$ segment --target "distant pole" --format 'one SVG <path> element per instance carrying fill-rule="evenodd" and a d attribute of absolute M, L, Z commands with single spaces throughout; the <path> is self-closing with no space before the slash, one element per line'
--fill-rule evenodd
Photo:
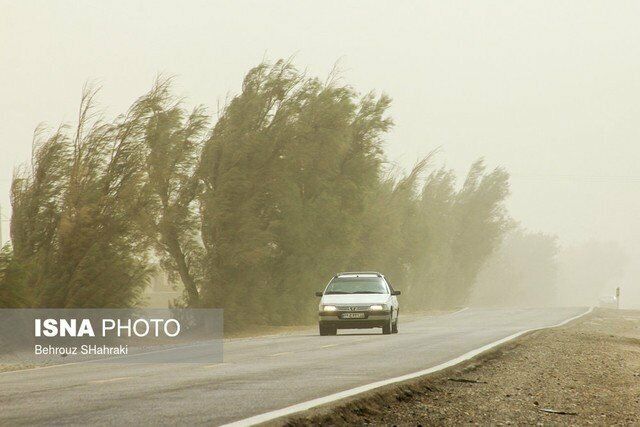
<path fill-rule="evenodd" d="M 620 307 L 620 288 L 619 285 L 616 289 L 616 299 L 617 309 L 621 308 Z"/>

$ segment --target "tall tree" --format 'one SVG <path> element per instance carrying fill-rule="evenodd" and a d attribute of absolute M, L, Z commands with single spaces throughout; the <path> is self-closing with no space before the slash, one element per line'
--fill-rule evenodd
<path fill-rule="evenodd" d="M 48 138 L 42 139 L 40 133 L 36 136 L 31 167 L 16 174 L 12 187 L 12 211 L 11 234 L 15 261 L 25 269 L 24 279 L 30 306 L 41 307 L 122 307 L 136 304 L 146 284 L 148 239 L 140 228 L 138 219 L 149 205 L 142 192 L 144 169 L 142 135 L 145 113 L 136 105 L 113 123 L 104 123 L 97 115 L 93 107 L 95 91 L 87 89 L 83 93 L 77 126 L 72 130 L 63 126 Z"/>
<path fill-rule="evenodd" d="M 148 110 L 149 117 L 146 124 L 144 139 L 147 151 L 145 162 L 148 180 L 147 189 L 155 203 L 154 209 L 150 211 L 149 221 L 151 234 L 157 238 L 157 248 L 165 271 L 176 274 L 184 286 L 187 304 L 192 307 L 200 306 L 200 290 L 202 278 L 202 269 L 203 247 L 200 235 L 200 224 L 197 205 L 202 188 L 198 175 L 198 163 L 207 130 L 208 119 L 202 107 L 198 107 L 189 113 L 183 109 L 170 93 L 170 79 L 159 79 L 151 91 L 137 102 L 141 107 Z"/>
<path fill-rule="evenodd" d="M 452 237 L 452 262 L 448 273 L 452 284 L 444 302 L 448 305 L 458 305 L 463 304 L 467 301 L 475 279 L 484 262 L 499 245 L 505 233 L 512 225 L 505 208 L 504 202 L 509 193 L 508 173 L 503 168 L 497 168 L 487 174 L 484 160 L 478 160 L 471 166 L 464 183 L 456 196 L 452 213 L 454 220 L 455 231 Z"/>
<path fill-rule="evenodd" d="M 203 237 L 207 251 L 207 298 L 210 304 L 222 304 L 232 313 L 250 304 L 257 308 L 251 313 L 265 321 L 289 322 L 310 316 L 309 304 L 299 304 L 317 285 L 318 279 L 329 275 L 333 268 L 347 264 L 354 244 L 350 235 L 357 234 L 356 225 L 365 206 L 363 200 L 376 185 L 381 162 L 381 136 L 392 124 L 384 115 L 389 104 L 389 98 L 367 95 L 361 98 L 350 88 L 307 78 L 283 60 L 271 66 L 263 64 L 249 72 L 244 81 L 242 93 L 232 100 L 218 121 L 203 154 L 202 169 L 205 186 L 202 205 Z M 273 304 L 289 305 L 286 309 L 278 310 Z"/>

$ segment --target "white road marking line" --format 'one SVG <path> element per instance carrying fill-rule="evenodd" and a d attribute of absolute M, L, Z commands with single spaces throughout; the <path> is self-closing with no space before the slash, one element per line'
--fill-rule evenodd
<path fill-rule="evenodd" d="M 114 378 L 102 380 L 99 380 L 89 381 L 88 384 L 101 384 L 117 382 L 126 380 L 134 378 L 132 377 L 117 377 L 119 378 Z"/>
<path fill-rule="evenodd" d="M 269 355 L 271 357 L 281 356 L 284 355 L 293 354 L 293 352 L 289 351 L 287 352 L 285 352 L 277 353 Z"/>
<path fill-rule="evenodd" d="M 461 309 L 453 312 L 448 314 L 450 315 L 449 316 L 457 314 L 465 311 L 469 309 L 469 307 L 465 307 Z"/>
<path fill-rule="evenodd" d="M 338 344 L 328 344 L 330 345 L 326 345 L 319 347 L 322 348 L 328 348 L 338 346 Z"/>
<path fill-rule="evenodd" d="M 315 399 L 297 404 L 277 410 L 254 416 L 224 425 L 223 427 L 250 426 L 262 423 L 310 409 L 314 407 L 326 404 L 362 393 L 384 386 L 409 380 L 426 375 L 448 368 L 470 359 L 488 350 L 519 337 L 527 333 L 534 331 L 559 327 L 590 313 L 593 311 L 593 307 L 591 307 L 583 313 L 563 321 L 555 325 L 535 328 L 521 331 L 468 352 L 462 355 L 436 366 L 423 370 L 393 378 L 379 381 L 369 384 L 335 393 L 324 397 Z"/>

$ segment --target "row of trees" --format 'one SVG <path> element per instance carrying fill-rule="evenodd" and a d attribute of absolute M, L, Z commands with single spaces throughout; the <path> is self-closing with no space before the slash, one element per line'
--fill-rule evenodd
<path fill-rule="evenodd" d="M 139 305 L 149 272 L 150 258 L 160 258 L 163 268 L 185 287 L 183 304 L 194 307 L 224 307 L 227 325 L 241 326 L 251 323 L 289 324 L 313 319 L 316 301 L 312 297 L 336 271 L 360 269 L 382 270 L 405 295 L 405 305 L 412 308 L 454 306 L 466 301 L 479 270 L 511 225 L 503 205 L 508 193 L 508 174 L 502 169 L 487 171 L 482 161 L 475 162 L 460 185 L 451 169 L 432 169 L 433 154 L 418 162 L 407 175 L 389 168 L 382 149 L 383 138 L 393 124 L 387 113 L 391 99 L 371 93 L 361 96 L 348 86 L 307 77 L 284 60 L 271 65 L 263 63 L 246 74 L 241 93 L 232 99 L 211 127 L 202 107 L 188 112 L 171 94 L 169 80 L 161 80 L 115 122 L 104 122 L 94 113 L 94 91 L 85 91 L 76 128 L 62 127 L 47 138 L 37 135 L 31 165 L 15 175 L 12 190 L 11 248 L 6 248 L 0 257 L 0 305 L 34 307 L 117 307 Z"/>

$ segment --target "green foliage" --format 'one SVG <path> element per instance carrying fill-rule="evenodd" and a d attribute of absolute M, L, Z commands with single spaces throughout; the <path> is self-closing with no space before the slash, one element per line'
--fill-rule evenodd
<path fill-rule="evenodd" d="M 0 252 L 0 308 L 20 308 L 29 306 L 29 299 L 24 286 L 24 270 L 14 259 L 12 247 L 7 243 Z"/>
<path fill-rule="evenodd" d="M 431 153 L 414 167 L 411 173 L 399 179 L 390 178 L 382 182 L 371 203 L 376 209 L 369 211 L 361 255 L 361 265 L 384 271 L 396 287 L 403 290 L 407 297 L 404 306 L 413 309 L 454 307 L 466 304 L 475 278 L 485 261 L 500 242 L 510 223 L 503 204 L 508 194 L 508 174 L 499 168 L 487 174 L 482 160 L 473 164 L 462 187 L 457 189 L 453 171 L 442 169 L 430 172 L 422 182 L 419 177 L 424 174 L 435 153 Z M 421 182 L 421 190 L 417 191 Z"/>
<path fill-rule="evenodd" d="M 358 220 L 367 207 L 364 201 L 376 186 L 382 160 L 380 135 L 390 127 L 391 121 L 383 116 L 390 101 L 384 96 L 377 98 L 370 94 L 360 99 L 351 88 L 322 83 L 299 74 L 290 64 L 281 61 L 270 67 L 264 64 L 251 71 L 245 79 L 242 94 L 233 99 L 218 121 L 206 145 L 201 165 L 205 189 L 202 199 L 203 239 L 207 253 L 205 295 L 208 304 L 222 304 L 232 316 L 252 304 L 251 317 L 266 322 L 293 322 L 308 317 L 308 304 L 301 303 L 317 285 L 318 278 L 326 278 L 336 269 L 348 265 L 354 249 L 354 235 L 358 235 Z M 274 305 L 290 305 L 286 310 L 273 310 Z"/>
<path fill-rule="evenodd" d="M 202 191 L 202 186 L 197 174 L 197 167 L 207 128 L 208 119 L 200 106 L 188 114 L 169 93 L 170 79 L 159 79 L 153 89 L 137 103 L 148 111 L 149 116 L 145 127 L 146 161 L 147 178 L 145 189 L 153 203 L 153 208 L 149 210 L 146 218 L 149 235 L 155 239 L 157 252 L 164 268 L 173 278 L 179 278 L 185 287 L 185 301 L 190 306 L 199 306 L 201 293 L 203 248 L 199 234 L 200 222 L 196 211 L 198 198 Z"/>
<path fill-rule="evenodd" d="M 488 173 L 482 161 L 475 162 L 460 187 L 452 170 L 432 170 L 434 153 L 421 160 L 406 175 L 390 169 L 383 152 L 383 139 L 393 125 L 388 113 L 391 100 L 386 95 L 360 94 L 348 86 L 307 77 L 284 60 L 271 64 L 264 63 L 248 71 L 239 94 L 222 110 L 211 130 L 202 107 L 188 112 L 170 93 L 170 80 L 162 79 L 113 124 L 100 121 L 91 108 L 94 92 L 87 91 L 81 104 L 79 124 L 72 132 L 64 126 L 47 139 L 37 138 L 30 169 L 15 176 L 12 190 L 13 212 L 11 231 L 13 247 L 0 258 L 0 299 L 7 305 L 46 307 L 107 307 L 135 305 L 144 286 L 152 247 L 166 270 L 185 286 L 184 305 L 225 308 L 225 324 L 238 328 L 256 323 L 289 324 L 313 320 L 316 301 L 312 296 L 337 270 L 382 270 L 403 293 L 404 308 L 456 306 L 466 302 L 477 274 L 511 224 L 502 205 L 509 192 L 507 173 L 499 168 Z"/>
<path fill-rule="evenodd" d="M 501 168 L 487 174 L 482 160 L 473 165 L 462 188 L 457 189 L 451 171 L 435 171 L 423 180 L 434 154 L 417 163 L 409 174 L 399 177 L 385 168 L 381 140 L 393 124 L 386 114 L 391 99 L 370 94 L 361 97 L 350 88 L 305 77 L 284 61 L 269 66 L 264 63 L 246 75 L 242 93 L 232 100 L 219 119 L 205 147 L 200 167 L 205 188 L 201 197 L 202 237 L 205 247 L 204 304 L 225 307 L 228 326 L 255 322 L 283 324 L 313 320 L 315 301 L 309 296 L 337 271 L 364 269 L 383 270 L 398 288 L 405 289 L 409 308 L 462 304 L 467 300 L 475 276 L 509 225 L 502 201 L 508 196 L 508 176 Z"/>
<path fill-rule="evenodd" d="M 27 305 L 33 307 L 119 307 L 135 305 L 146 284 L 148 238 L 138 223 L 141 214 L 148 209 L 148 202 L 141 191 L 144 175 L 143 140 L 144 110 L 137 104 L 113 123 L 103 123 L 94 112 L 93 105 L 95 91 L 85 90 L 81 101 L 78 124 L 73 131 L 63 126 L 51 136 L 44 139 L 36 133 L 31 168 L 16 174 L 12 187 L 12 211 L 11 233 L 13 248 L 13 261 L 23 269 L 19 286 L 27 297 Z"/>

